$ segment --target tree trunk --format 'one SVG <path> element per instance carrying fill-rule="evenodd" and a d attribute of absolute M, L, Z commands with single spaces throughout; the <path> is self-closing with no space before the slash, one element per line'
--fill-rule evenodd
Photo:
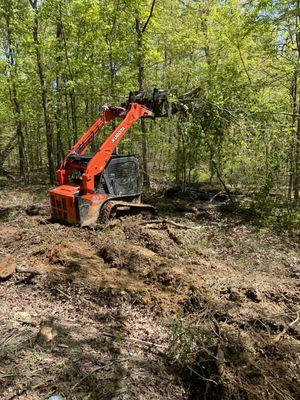
<path fill-rule="evenodd" d="M 57 52 L 56 63 L 56 152 L 57 164 L 59 164 L 63 161 L 64 157 L 63 143 L 62 138 L 62 90 L 61 91 L 62 85 L 62 78 L 60 69 L 62 60 L 61 54 L 62 42 L 62 27 L 60 18 L 57 18 L 56 25 Z"/>
<path fill-rule="evenodd" d="M 144 61 L 143 42 L 143 29 L 142 27 L 139 13 L 137 13 L 136 18 L 136 27 L 137 49 L 137 58 L 138 74 L 138 78 L 139 90 L 143 90 L 145 81 Z M 146 125 L 144 119 L 141 120 L 142 140 L 142 169 L 143 185 L 146 187 L 150 187 L 150 180 L 148 170 L 148 153 L 147 132 Z"/>
<path fill-rule="evenodd" d="M 61 29 L 61 37 L 63 40 L 63 44 L 64 48 L 65 58 L 68 70 L 68 80 L 72 80 L 72 84 L 69 95 L 70 99 L 71 118 L 73 133 L 73 144 L 74 144 L 78 141 L 78 137 L 77 114 L 77 99 L 75 89 L 73 85 L 74 81 L 74 75 L 71 67 L 69 54 L 68 51 L 67 40 L 65 34 L 63 21 L 62 16 L 62 11 L 61 2 L 59 2 L 59 18 Z"/>
<path fill-rule="evenodd" d="M 13 136 L 8 139 L 7 143 L 4 147 L 0 154 L 0 169 L 4 168 L 3 167 L 4 162 L 8 157 L 15 146 L 15 145 L 17 141 L 17 134 L 16 132 Z"/>
<path fill-rule="evenodd" d="M 72 88 L 70 94 L 71 115 L 73 134 L 73 143 L 75 144 L 78 140 L 78 136 L 77 117 L 77 105 L 76 94 L 74 88 Z"/>
<path fill-rule="evenodd" d="M 175 176 L 175 182 L 178 186 L 180 182 L 181 163 L 181 152 L 180 133 L 180 127 L 178 123 L 177 128 L 177 142 L 176 153 L 176 157 Z"/>
<path fill-rule="evenodd" d="M 38 170 L 38 168 L 42 168 L 43 167 L 43 163 L 42 150 L 41 152 L 42 147 L 41 142 L 42 142 L 41 135 L 41 123 L 40 119 L 37 119 L 36 124 L 36 130 L 37 134 L 36 137 L 36 158 L 37 162 L 36 166 L 36 170 Z"/>
<path fill-rule="evenodd" d="M 298 200 L 299 199 L 300 181 L 300 119 L 299 115 L 297 117 L 296 137 L 295 140 L 295 164 L 294 181 L 293 185 L 294 189 L 294 198 Z M 298 114 L 299 114 L 300 110 L 300 94 L 298 94 Z"/>
<path fill-rule="evenodd" d="M 291 198 L 293 190 L 295 167 L 295 130 L 296 123 L 297 105 L 297 100 L 298 86 L 297 82 L 298 72 L 298 68 L 299 58 L 293 74 L 293 76 L 290 91 L 291 100 L 292 114 L 292 128 L 293 134 L 290 146 L 289 153 L 289 166 L 288 189 L 288 197 Z"/>
<path fill-rule="evenodd" d="M 215 173 L 214 164 L 214 151 L 210 146 L 209 151 L 209 168 L 210 174 L 209 181 L 210 185 L 212 184 L 214 177 Z"/>
<path fill-rule="evenodd" d="M 16 131 L 16 135 L 18 144 L 19 162 L 19 170 L 26 183 L 28 180 L 28 169 L 26 157 L 25 144 L 25 140 L 23 131 L 21 110 L 17 92 L 16 79 L 16 62 L 14 56 L 12 37 L 11 22 L 12 5 L 8 3 L 4 13 L 6 26 L 7 41 L 7 45 L 5 51 L 7 60 L 10 66 L 9 75 L 9 79 L 11 90 L 11 96 L 13 111 L 15 117 Z M 12 150 L 12 148 L 8 153 Z"/>
<path fill-rule="evenodd" d="M 27 181 L 28 183 L 28 170 L 26 157 L 25 146 L 25 139 L 24 137 L 21 116 L 20 104 L 18 100 L 17 92 L 15 83 L 12 83 L 12 87 L 13 99 L 15 113 L 16 119 L 16 132 L 18 141 L 19 163 L 20 174 L 22 175 L 26 183 Z"/>
<path fill-rule="evenodd" d="M 138 78 L 139 90 L 143 90 L 145 82 L 145 69 L 144 64 L 145 60 L 144 51 L 144 44 L 143 35 L 145 32 L 153 14 L 154 9 L 156 0 L 152 0 L 150 11 L 147 19 L 143 25 L 141 19 L 139 10 L 136 11 L 135 28 L 136 32 L 137 46 L 137 58 L 138 74 Z M 148 170 L 148 150 L 147 135 L 147 131 L 144 119 L 141 120 L 142 140 L 142 157 L 143 179 L 143 183 L 145 187 L 150 187 L 150 178 Z"/>
<path fill-rule="evenodd" d="M 30 3 L 34 11 L 34 21 L 32 34 L 35 47 L 37 66 L 41 89 L 41 94 L 43 109 L 45 125 L 46 132 L 47 152 L 50 183 L 54 183 L 55 179 L 55 168 L 53 148 L 53 129 L 50 117 L 49 102 L 43 65 L 41 51 L 40 52 L 39 35 L 38 33 L 39 29 L 39 25 L 37 5 L 37 0 L 29 0 Z"/>
<path fill-rule="evenodd" d="M 112 104 L 114 103 L 115 91 L 115 82 L 116 72 L 113 58 L 112 47 L 112 42 L 109 36 L 106 39 L 109 49 L 109 60 L 110 80 L 110 95 Z M 122 142 L 116 147 L 115 152 L 117 154 L 122 154 L 124 147 L 124 143 Z M 116 128 L 116 121 L 117 120 L 113 119 L 111 124 L 113 132 Z M 110 32 L 110 37 L 112 34 L 112 32 Z M 113 27 L 115 24 L 114 22 Z"/>
<path fill-rule="evenodd" d="M 57 96 L 56 103 L 56 153 L 57 163 L 59 164 L 63 161 L 64 157 L 64 151 L 62 137 L 62 123 L 61 125 L 62 117 L 62 105 L 61 84 L 61 77 L 59 73 L 58 73 L 56 77 L 56 87 L 57 92 L 56 94 Z"/>
<path fill-rule="evenodd" d="M 65 101 L 66 113 L 67 129 L 68 133 L 70 130 L 70 116 L 69 105 L 69 101 L 67 93 L 65 91 Z M 70 137 L 70 135 L 67 135 L 68 148 L 71 148 L 72 146 L 72 141 Z"/>
<path fill-rule="evenodd" d="M 300 119 L 299 115 L 300 109 L 300 94 L 298 90 L 296 95 L 297 103 L 297 115 L 296 126 L 295 145 L 294 158 L 295 156 L 294 171 L 294 180 L 293 184 L 294 192 L 294 198 L 298 200 L 299 199 L 300 183 Z M 296 70 L 297 72 L 296 79 L 298 78 L 299 68 L 298 69 L 300 57 L 300 30 L 299 26 L 300 18 L 300 0 L 297 0 L 296 19 L 296 41 L 298 57 Z"/>

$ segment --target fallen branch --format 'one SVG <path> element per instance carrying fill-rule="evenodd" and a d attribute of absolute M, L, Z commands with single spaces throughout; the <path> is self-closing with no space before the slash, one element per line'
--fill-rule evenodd
<path fill-rule="evenodd" d="M 177 223 L 171 220 L 165 219 L 157 219 L 155 220 L 143 221 L 139 224 L 141 225 L 156 224 L 168 224 L 175 227 L 187 230 L 188 229 L 199 229 L 203 227 L 189 227 L 189 226 Z"/>
<path fill-rule="evenodd" d="M 223 193 L 224 192 L 220 191 L 212 197 L 209 201 L 210 203 L 214 201 L 216 197 L 217 197 Z"/>
<path fill-rule="evenodd" d="M 207 378 L 200 374 L 191 367 L 189 365 L 187 366 L 190 371 L 194 374 L 198 376 L 200 379 L 204 381 L 213 383 L 214 385 L 218 385 L 218 382 L 210 378 Z"/>
<path fill-rule="evenodd" d="M 182 243 L 182 241 L 170 230 L 168 226 L 167 225 L 166 230 L 169 236 L 176 244 L 181 245 Z"/>
<path fill-rule="evenodd" d="M 103 363 L 103 365 L 102 366 L 98 366 L 94 368 L 82 378 L 75 384 L 71 387 L 71 392 L 87 378 L 94 373 L 107 367 L 108 366 L 112 365 L 115 363 L 124 362 L 130 360 L 130 358 L 124 358 L 122 359 L 111 359 L 106 361 L 110 361 L 107 363 Z"/>
<path fill-rule="evenodd" d="M 285 329 L 284 328 L 282 332 L 281 332 L 274 338 L 273 343 L 277 343 L 281 338 L 288 330 L 290 328 L 293 326 L 299 321 L 300 317 L 299 312 L 297 312 L 297 314 L 296 319 L 291 322 L 291 323 L 287 325 Z"/>
<path fill-rule="evenodd" d="M 54 289 L 56 290 L 60 293 L 62 294 L 66 297 L 70 299 L 73 298 L 68 294 L 64 292 L 64 291 L 57 287 Z"/>
<path fill-rule="evenodd" d="M 3 335 L 1 340 L 0 342 L 0 346 L 2 349 L 5 345 L 7 341 L 8 342 L 11 338 L 12 337 L 17 335 L 14 334 L 18 331 L 15 329 L 11 329 L 13 330 Z"/>
<path fill-rule="evenodd" d="M 95 310 L 99 311 L 99 305 L 98 305 L 94 303 L 90 300 L 87 299 L 83 297 L 80 297 L 80 301 L 85 303 L 87 304 Z M 60 293 L 66 297 L 71 300 L 72 298 L 73 297 L 62 290 L 60 288 L 56 287 L 55 290 L 56 290 Z"/>
<path fill-rule="evenodd" d="M 39 275 L 46 274 L 46 272 L 39 271 L 34 269 L 28 269 L 24 268 L 16 267 L 16 273 L 24 274 Z"/>
<path fill-rule="evenodd" d="M 141 339 L 130 337 L 124 337 L 124 340 L 127 340 L 139 343 L 144 345 L 158 347 L 156 348 L 161 348 L 165 349 L 165 346 L 159 344 L 153 343 L 155 342 L 146 341 Z M 114 339 L 118 338 L 118 335 L 113 334 L 106 332 L 102 332 L 104 331 L 100 332 L 103 335 Z"/>

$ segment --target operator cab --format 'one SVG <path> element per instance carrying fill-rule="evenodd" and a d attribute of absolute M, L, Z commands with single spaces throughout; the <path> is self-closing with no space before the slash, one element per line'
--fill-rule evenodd
<path fill-rule="evenodd" d="M 132 155 L 127 156 L 117 155 L 112 155 L 104 171 L 96 176 L 95 177 L 95 192 L 101 194 L 107 194 L 110 198 L 115 197 L 132 200 L 135 198 L 140 196 L 141 192 L 141 186 L 139 172 L 139 163 L 137 158 Z M 70 158 L 73 168 L 70 177 L 70 181 L 74 184 L 81 185 L 82 181 L 82 175 L 85 171 L 89 162 L 94 157 L 91 155 L 75 155 Z"/>
<path fill-rule="evenodd" d="M 137 158 L 131 155 L 127 156 L 113 155 L 110 160 L 103 173 L 98 175 L 98 179 L 95 179 L 95 191 L 102 194 L 107 193 L 111 199 L 111 197 L 117 197 L 126 199 L 140 197 L 141 191 L 141 183 L 139 171 L 139 163 Z"/>

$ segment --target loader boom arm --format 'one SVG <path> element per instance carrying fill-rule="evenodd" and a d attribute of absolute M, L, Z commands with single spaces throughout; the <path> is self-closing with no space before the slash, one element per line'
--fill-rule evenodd
<path fill-rule="evenodd" d="M 85 172 L 82 175 L 82 188 L 84 194 L 94 193 L 94 177 L 104 170 L 118 144 L 126 134 L 134 122 L 140 118 L 148 116 L 150 117 L 154 115 L 149 109 L 137 103 L 131 103 L 129 111 L 122 107 L 107 107 L 101 116 L 83 136 L 79 140 L 73 147 L 68 155 L 62 164 L 61 168 L 57 171 L 57 175 L 60 185 L 67 184 L 68 182 L 69 173 L 68 164 L 73 157 L 79 156 L 84 154 L 92 141 L 99 131 L 113 119 L 118 118 L 124 118 L 114 131 L 99 148 L 97 152 L 87 165 Z"/>
<path fill-rule="evenodd" d="M 77 142 L 70 151 L 70 154 L 84 154 L 94 138 L 101 129 L 109 123 L 112 119 L 119 118 L 126 115 L 126 109 L 122 107 L 112 106 L 114 107 L 105 107 L 103 114 L 99 118 Z"/>
<path fill-rule="evenodd" d="M 103 171 L 118 144 L 126 134 L 132 125 L 135 121 L 142 117 L 148 116 L 152 116 L 152 112 L 143 106 L 136 103 L 132 103 L 130 109 L 121 123 L 117 127 L 107 140 L 104 142 L 88 165 L 86 171 L 82 176 L 83 180 L 83 188 L 86 193 L 93 193 L 94 189 L 94 176 Z"/>

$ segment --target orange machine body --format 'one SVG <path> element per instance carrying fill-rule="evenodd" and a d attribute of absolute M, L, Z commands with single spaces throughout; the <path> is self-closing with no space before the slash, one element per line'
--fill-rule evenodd
<path fill-rule="evenodd" d="M 69 224 L 91 225 L 97 219 L 100 209 L 103 203 L 107 198 L 107 194 L 88 194 L 79 196 L 80 190 L 80 186 L 68 184 L 69 185 L 62 185 L 50 191 L 52 217 L 56 220 Z"/>
<path fill-rule="evenodd" d="M 75 200 L 75 196 L 79 191 L 80 187 L 72 184 L 62 185 L 55 188 L 50 191 L 51 207 L 51 213 L 53 218 L 60 221 L 64 221 L 71 224 L 75 224 L 77 221 L 77 216 Z"/>
<path fill-rule="evenodd" d="M 95 178 L 102 173 L 109 162 L 116 147 L 128 131 L 132 124 L 141 117 L 153 116 L 153 113 L 145 107 L 136 103 L 132 103 L 129 110 L 119 107 L 107 107 L 103 114 L 73 147 L 57 172 L 57 176 L 60 186 L 50 190 L 52 219 L 69 224 L 91 225 L 97 221 L 101 207 L 109 196 L 104 193 L 97 193 L 95 186 Z M 114 131 L 105 141 L 94 156 L 86 156 L 85 153 L 91 142 L 101 128 L 105 126 L 109 121 L 116 118 L 122 118 L 121 122 Z M 80 171 L 81 175 L 81 180 L 78 184 L 72 183 L 71 175 L 73 170 Z"/>

